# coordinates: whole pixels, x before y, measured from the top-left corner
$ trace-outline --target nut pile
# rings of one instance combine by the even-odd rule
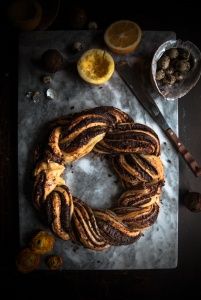
[[[172,48],[168,50],[167,50],[160,59],[159,59],[157,64],[156,79],[159,82],[163,85],[167,85],[171,86],[175,84],[177,82],[181,82],[185,77],[190,70],[192,66],[192,58],[190,53],[187,49],[177,48]]]

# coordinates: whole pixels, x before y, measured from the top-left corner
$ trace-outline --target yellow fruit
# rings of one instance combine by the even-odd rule
[[[110,49],[114,52],[120,54],[127,54],[134,51],[140,43],[142,34],[140,27],[135,23],[131,21],[126,20],[122,20],[111,24],[107,29],[104,35],[104,38],[105,42]]]
[[[96,84],[102,84],[104,83],[110,79],[114,71],[114,61],[111,55],[107,52],[103,50],[99,49],[91,49],[87,51],[81,56],[81,57],[78,62],[77,65],[78,72],[82,79],[89,83]]]
[[[45,254],[51,251],[52,251],[53,247],[54,247],[55,241],[54,237],[52,235],[45,231],[40,231],[33,237],[30,243],[31,250],[35,253],[38,254]]]
[[[34,30],[39,24],[41,20],[42,16],[42,7],[40,3],[36,1],[18,0],[14,1],[13,0],[8,9],[8,15],[13,24],[17,27],[22,30],[29,31]]]

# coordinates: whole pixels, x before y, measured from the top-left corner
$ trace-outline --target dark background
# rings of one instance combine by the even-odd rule
[[[26,293],[29,298],[41,296],[37,290],[42,289],[53,294],[65,289],[67,297],[94,299],[108,298],[113,296],[117,299],[127,299],[138,295],[150,297],[156,295],[166,296],[179,295],[201,295],[200,283],[201,277],[201,213],[191,213],[184,205],[184,196],[187,191],[196,191],[201,193],[201,178],[195,178],[184,162],[180,159],[180,186],[179,209],[179,240],[178,267],[173,270],[126,271],[72,272],[49,273],[37,272],[26,275],[19,274],[15,269],[15,260],[16,254],[19,250],[18,231],[18,204],[17,181],[17,95],[18,31],[11,26],[6,17],[6,8],[10,1],[1,1],[0,6],[1,17],[0,19],[1,31],[0,98],[0,179],[1,205],[0,209],[1,231],[1,239],[0,243],[2,253],[0,261],[1,273],[4,278],[3,287],[10,291],[9,287],[18,290],[20,294]],[[100,29],[104,29],[115,20],[124,19],[131,19],[138,23],[143,30],[168,30],[175,31],[179,39],[193,41],[201,50],[201,19],[198,6],[192,1],[184,3],[173,3],[177,1],[128,1],[124,0],[120,3],[105,1],[90,1],[76,2],[76,5],[83,7],[87,13],[89,21],[96,21]],[[179,100],[179,133],[184,143],[201,165],[201,79],[195,88],[186,96]],[[62,30],[73,29],[68,18],[75,1],[63,1],[60,5],[60,9],[56,19],[48,28],[48,30]]]

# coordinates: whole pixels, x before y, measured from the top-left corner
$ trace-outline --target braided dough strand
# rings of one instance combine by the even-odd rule
[[[50,227],[57,236],[64,240],[72,240],[90,249],[98,251],[106,249],[111,246],[126,245],[133,243],[142,235],[145,229],[153,225],[157,218],[160,207],[160,200],[164,178],[163,165],[160,158],[160,142],[156,133],[146,125],[135,123],[130,116],[118,109],[110,106],[102,106],[83,111],[54,121],[51,133],[41,161],[35,167],[34,176],[33,200],[36,207],[43,213]],[[65,166],[93,151],[98,154],[104,155],[111,163],[124,188],[123,192],[119,199],[116,207],[105,210],[93,209],[81,200],[72,196],[62,177]]]

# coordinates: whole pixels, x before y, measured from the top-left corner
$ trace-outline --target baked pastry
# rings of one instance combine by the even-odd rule
[[[157,134],[146,125],[135,123],[131,117],[117,108],[106,106],[91,109],[62,118],[56,121],[48,139],[44,152],[35,168],[34,175],[35,179],[34,184],[33,199],[36,207],[43,213],[50,226],[57,236],[64,240],[70,239],[81,244],[87,248],[95,250],[102,250],[107,248],[111,245],[125,245],[133,243],[141,236],[145,229],[153,224],[158,216],[160,204],[160,197],[164,180],[163,166],[160,157],[160,143]],[[92,151],[105,156],[111,163],[122,183],[125,190],[118,201],[117,207],[105,210],[92,209],[80,199],[72,196],[63,179],[62,174],[66,165],[88,154]]]

